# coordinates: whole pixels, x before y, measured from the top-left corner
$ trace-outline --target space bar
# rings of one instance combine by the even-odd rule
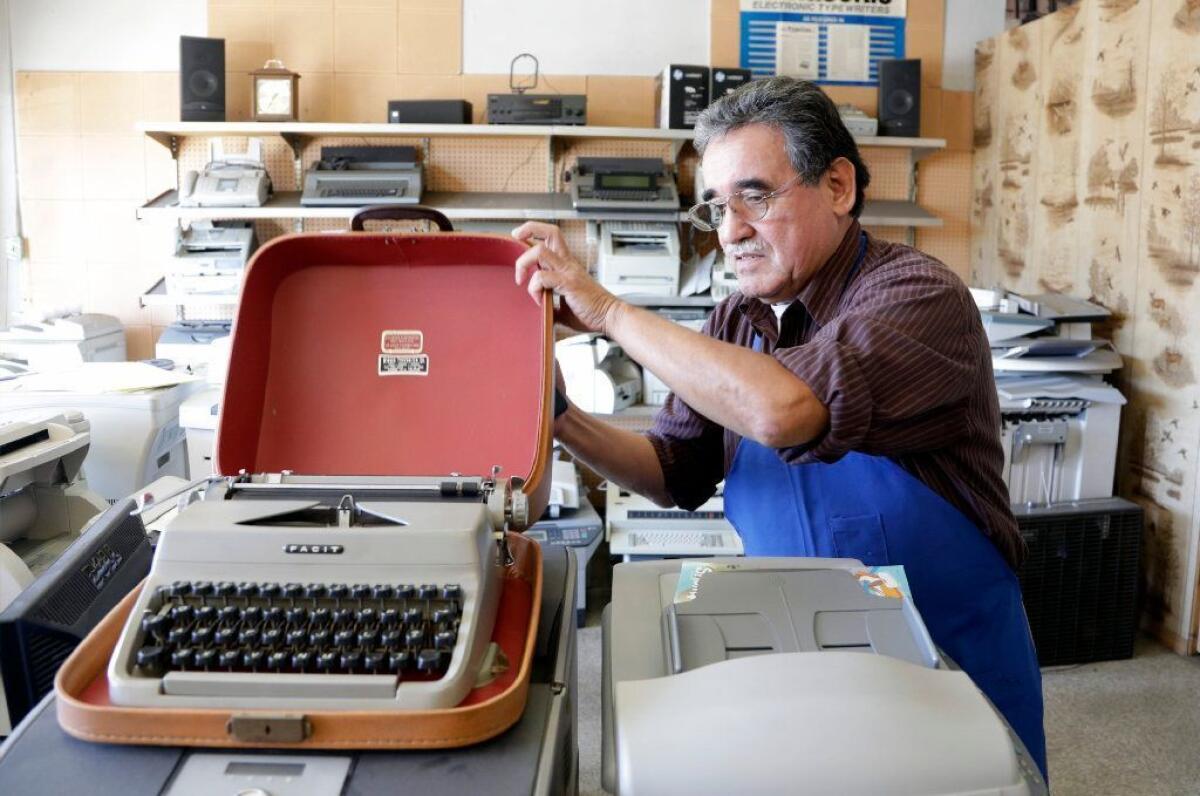
[[[397,678],[391,675],[276,674],[183,672],[168,672],[162,679],[163,694],[183,696],[292,698],[311,699],[347,699],[396,698]]]

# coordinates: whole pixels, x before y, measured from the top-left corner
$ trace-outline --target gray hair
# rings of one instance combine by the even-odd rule
[[[846,128],[834,102],[817,86],[811,82],[785,77],[774,77],[753,81],[712,104],[699,115],[695,127],[694,147],[702,157],[709,143],[738,128],[753,124],[766,124],[779,129],[784,135],[789,160],[806,185],[815,185],[837,158],[844,157],[854,166],[856,182],[856,199],[850,214],[856,218],[860,215],[870,177],[853,137]]]

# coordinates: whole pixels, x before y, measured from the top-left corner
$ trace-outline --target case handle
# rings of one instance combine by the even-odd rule
[[[389,205],[379,205],[361,208],[351,219],[351,231],[364,231],[363,223],[368,220],[423,220],[428,221],[436,225],[440,231],[447,232],[453,231],[453,226],[444,214],[434,209],[418,205],[403,206]]]

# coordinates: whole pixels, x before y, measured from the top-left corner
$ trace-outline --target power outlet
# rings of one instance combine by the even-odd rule
[[[8,260],[18,261],[23,258],[24,250],[24,242],[22,237],[18,236],[10,236],[3,239],[3,247],[4,255]]]

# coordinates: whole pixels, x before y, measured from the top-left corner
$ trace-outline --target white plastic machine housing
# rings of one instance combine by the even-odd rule
[[[618,345],[596,334],[580,334],[557,341],[555,351],[567,388],[567,397],[584,411],[610,414],[639,402],[641,395],[641,375],[639,367],[628,359]]]
[[[998,713],[967,676],[926,655],[898,654],[886,648],[909,645],[928,651],[928,636],[918,618],[907,617],[913,640],[905,640],[902,622],[878,623],[867,617],[869,648],[846,652],[837,633],[821,633],[821,613],[841,614],[842,602],[818,593],[825,605],[788,605],[796,636],[776,639],[775,651],[729,652],[740,643],[729,635],[699,638],[703,646],[725,648],[727,658],[674,673],[668,610],[675,601],[681,561],[649,561],[619,565],[614,569],[612,599],[604,624],[602,779],[605,788],[621,796],[644,794],[814,793],[912,796],[934,794],[1021,796],[1047,793],[1035,767]],[[714,563],[734,563],[748,578],[781,572],[861,569],[861,563],[850,559],[763,558],[759,559],[710,559]],[[873,634],[885,624],[898,645],[878,642]]]
[[[215,339],[206,347],[208,360],[204,368],[207,386],[187,397],[179,407],[179,423],[186,435],[188,470],[188,478],[197,479],[214,473],[213,452],[223,390],[228,369],[231,338],[227,336]]]
[[[714,555],[741,556],[744,550],[740,536],[724,514],[723,483],[718,486],[717,493],[693,512],[677,508],[664,509],[643,496],[624,489],[609,481],[606,490],[605,537],[609,544],[611,554],[625,556],[627,561],[632,556],[710,556]]]
[[[23,388],[23,380],[31,377],[20,377],[3,382],[0,394],[0,413],[25,409],[46,409],[59,412],[71,409],[81,411],[91,424],[91,448],[82,468],[89,487],[111,502],[132,495],[143,486],[165,475],[186,476],[185,434],[179,424],[179,405],[200,386],[200,382],[190,382],[154,389],[123,392],[91,392],[84,388],[73,391],[39,391]]]
[[[1118,390],[1095,377],[1066,374],[1021,377],[999,374],[996,380],[1003,424],[1001,438],[1004,455],[1004,477],[1012,502],[1039,504],[1108,497],[1113,494],[1120,412],[1126,400]]]
[[[118,319],[109,315],[94,313],[84,313],[38,321],[16,323],[6,330],[0,331],[0,351],[3,355],[23,362],[35,370],[54,370],[72,367],[83,362],[121,362],[126,360],[126,342],[123,327]]]
[[[0,610],[4,609],[36,576],[53,562],[94,516],[108,507],[105,501],[76,482],[90,442],[89,423],[79,412],[54,413],[48,410],[28,410],[0,417],[0,445],[6,452],[0,455]]]
[[[616,295],[635,294],[673,296],[678,293],[680,274],[680,242],[677,225],[672,223],[621,221],[606,221],[601,223],[601,242],[598,260],[598,275],[600,283]]]

